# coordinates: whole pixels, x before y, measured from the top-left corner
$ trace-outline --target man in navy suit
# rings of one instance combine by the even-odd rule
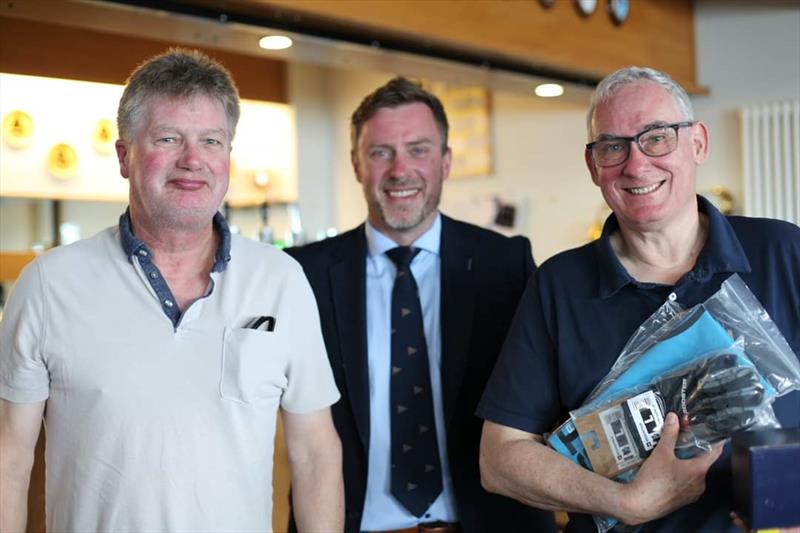
[[[448,122],[440,100],[405,78],[395,78],[365,98],[351,118],[351,159],[357,180],[361,183],[368,206],[367,222],[337,237],[288,251],[302,264],[316,296],[329,358],[343,399],[333,406],[333,418],[343,444],[347,531],[478,531],[553,530],[553,515],[489,493],[481,487],[478,462],[481,421],[473,415],[525,286],[535,267],[528,238],[511,238],[443,216],[438,209],[443,183],[450,171],[451,151],[447,144]],[[410,246],[416,254],[409,267],[418,287],[427,352],[442,481],[441,490],[425,511],[413,512],[392,495],[392,478],[390,406],[390,376],[395,369],[390,361],[392,288],[398,269],[385,253],[396,246]]]

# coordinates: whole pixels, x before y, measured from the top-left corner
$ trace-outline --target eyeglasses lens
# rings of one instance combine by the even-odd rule
[[[663,156],[673,151],[677,145],[677,130],[671,127],[659,128],[647,132],[639,138],[638,143],[644,153],[650,156]]]
[[[678,136],[676,128],[672,127],[659,127],[642,133],[636,140],[642,152],[648,156],[657,157],[669,154],[676,149]],[[631,147],[631,142],[627,139],[609,139],[595,142],[592,148],[593,156],[596,163],[601,166],[614,166],[627,160]]]
[[[594,159],[597,164],[601,166],[612,166],[618,164],[627,159],[630,147],[630,141],[624,140],[608,140],[606,141],[599,141],[595,143],[592,149]]]

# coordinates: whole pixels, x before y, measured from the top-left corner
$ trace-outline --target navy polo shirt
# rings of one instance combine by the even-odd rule
[[[796,354],[800,354],[800,228],[787,222],[736,216],[725,217],[705,198],[698,196],[698,209],[708,217],[708,237],[694,267],[673,286],[653,283],[640,283],[630,276],[612,250],[610,236],[620,227],[613,213],[606,221],[600,239],[578,248],[561,253],[544,262],[532,277],[520,303],[501,354],[477,411],[478,416],[499,424],[538,434],[545,434],[567,417],[570,410],[577,408],[609,370],[629,338],[639,326],[670,297],[687,307],[706,301],[731,274],[738,273],[767,311]],[[699,501],[647,526],[644,530],[727,530],[730,525],[730,459],[727,453],[714,466],[708,478],[707,491]],[[794,392],[777,400],[774,407],[783,427],[800,427],[800,392]],[[572,514],[568,531],[596,531],[591,517]]]

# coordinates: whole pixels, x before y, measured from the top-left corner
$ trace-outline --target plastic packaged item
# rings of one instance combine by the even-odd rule
[[[700,306],[688,311],[677,311],[676,303],[668,302],[649,318],[637,332],[639,340],[628,345],[616,362],[609,373],[588,397],[583,406],[596,405],[649,382],[655,378],[714,351],[730,349],[734,341],[725,329]],[[580,439],[572,417],[548,437],[549,445],[583,467],[593,470],[591,461]]]
[[[649,383],[637,385],[609,399],[594,401],[572,412],[571,417],[590,460],[593,471],[610,478],[614,478],[643,462],[658,443],[665,417],[668,412],[678,413],[681,428],[675,452],[682,457],[689,457],[706,450],[712,444],[726,439],[735,432],[756,427],[779,427],[770,405],[776,396],[776,390],[762,378],[751,361],[738,349],[730,349],[725,351],[712,353],[652,379]]]
[[[770,406],[775,398],[800,388],[800,362],[766,312],[738,275],[734,274],[722,284],[721,289],[705,302],[687,310],[675,302],[666,302],[634,332],[612,368],[589,395],[581,408],[573,411],[571,417],[546,438],[551,447],[580,465],[623,482],[632,480],[642,462],[657,443],[664,416],[671,410],[682,416],[682,428],[676,448],[680,457],[689,457],[728,437],[737,429],[779,427]],[[603,533],[616,525],[617,520],[606,517],[594,517],[599,530]]]

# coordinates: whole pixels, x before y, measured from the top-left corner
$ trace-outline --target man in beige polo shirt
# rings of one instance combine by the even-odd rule
[[[130,181],[130,204],[119,223],[92,238],[48,252],[24,270],[10,298],[0,330],[0,531],[19,531],[25,528],[26,496],[34,447],[44,414],[47,434],[47,525],[49,531],[259,531],[271,529],[273,440],[278,407],[284,424],[299,526],[304,530],[334,531],[342,529],[343,506],[340,444],[328,408],[339,396],[328,364],[313,295],[298,264],[272,247],[232,235],[218,209],[228,186],[231,143],[239,113],[238,96],[229,74],[218,63],[197,52],[173,50],[145,62],[131,75],[119,106],[117,152],[122,176]]]

